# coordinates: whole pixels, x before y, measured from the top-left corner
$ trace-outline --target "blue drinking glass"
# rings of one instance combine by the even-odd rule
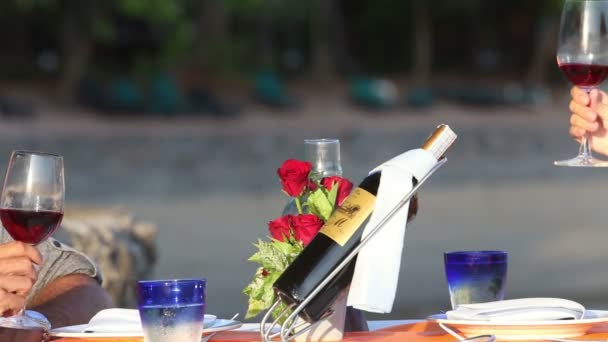
[[[478,303],[503,300],[505,291],[508,256],[506,251],[456,251],[444,253],[445,270],[452,308],[454,309],[460,304],[465,304]]]
[[[200,341],[202,334],[205,309],[205,297],[206,281],[202,279],[178,279],[170,280],[137,281],[137,299],[145,342],[168,342],[172,341],[189,342]]]

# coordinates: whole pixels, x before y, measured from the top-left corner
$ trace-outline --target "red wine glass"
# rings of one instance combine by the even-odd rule
[[[558,66],[572,83],[583,90],[589,92],[600,85],[608,75],[608,23],[606,19],[608,15],[608,0],[566,0],[562,12],[557,58]],[[582,140],[578,155],[570,160],[555,161],[555,165],[561,166],[584,167],[608,167],[608,162],[593,158],[589,144],[589,137],[585,136]]]
[[[22,151],[13,151],[7,170],[0,200],[0,219],[5,229],[14,240],[36,245],[48,238],[58,227],[63,217],[64,203],[64,178],[63,157],[56,155],[42,152]],[[40,327],[37,323],[23,315],[23,310],[15,316],[0,319],[0,326],[25,329]]]

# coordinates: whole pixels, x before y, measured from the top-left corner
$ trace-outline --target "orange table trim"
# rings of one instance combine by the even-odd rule
[[[455,338],[444,332],[436,323],[426,321],[416,323],[400,325],[387,328],[371,332],[364,332],[346,333],[343,342],[454,342]],[[260,335],[256,332],[227,331],[216,334],[210,341],[214,342],[260,342]],[[61,338],[55,339],[52,342],[143,342],[143,338]],[[589,331],[587,335],[577,338],[577,340],[608,340],[608,323],[603,323],[596,326]]]
[[[450,342],[455,339],[448,335],[439,328],[435,323],[429,322],[422,322],[418,323],[401,325],[371,332],[364,332],[346,333],[343,342],[399,342],[410,341],[414,342],[418,341],[425,342]],[[214,342],[260,342],[261,340],[258,332],[225,331],[217,334],[210,340]],[[143,342],[143,338],[134,338],[61,338],[53,340],[55,342],[135,342]]]

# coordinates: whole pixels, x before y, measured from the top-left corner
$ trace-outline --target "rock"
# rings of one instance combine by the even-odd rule
[[[150,276],[157,259],[156,242],[156,227],[152,224],[135,220],[129,212],[121,208],[101,209],[87,209],[81,208],[66,211],[61,228],[54,234],[55,238],[83,252],[96,262],[103,277],[103,286],[111,295],[116,307],[132,307],[136,305],[134,286],[137,280],[144,279]]]

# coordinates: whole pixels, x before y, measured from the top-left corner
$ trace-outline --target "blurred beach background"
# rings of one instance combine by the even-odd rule
[[[443,271],[443,251],[473,249],[499,249],[509,251],[507,298],[553,296],[576,300],[593,309],[608,309],[608,273],[606,241],[608,172],[604,169],[555,168],[552,161],[574,156],[579,146],[568,137],[569,85],[556,66],[555,55],[561,1],[345,0],[128,0],[122,1],[6,0],[0,6],[0,170],[4,170],[12,149],[39,149],[64,155],[66,165],[67,207],[121,207],[157,227],[158,260],[149,278],[207,277],[208,281],[208,312],[227,317],[246,311],[247,297],[240,292],[251,279],[257,265],[247,261],[257,239],[267,237],[267,222],[277,217],[288,199],[281,192],[276,170],[285,158],[302,158],[304,138],[340,138],[344,174],[356,184],[372,167],[405,150],[417,147],[438,123],[448,123],[460,136],[449,156],[449,161],[420,192],[420,213],[407,230],[398,293],[393,313],[367,316],[372,319],[420,318],[449,308],[449,299]]]

